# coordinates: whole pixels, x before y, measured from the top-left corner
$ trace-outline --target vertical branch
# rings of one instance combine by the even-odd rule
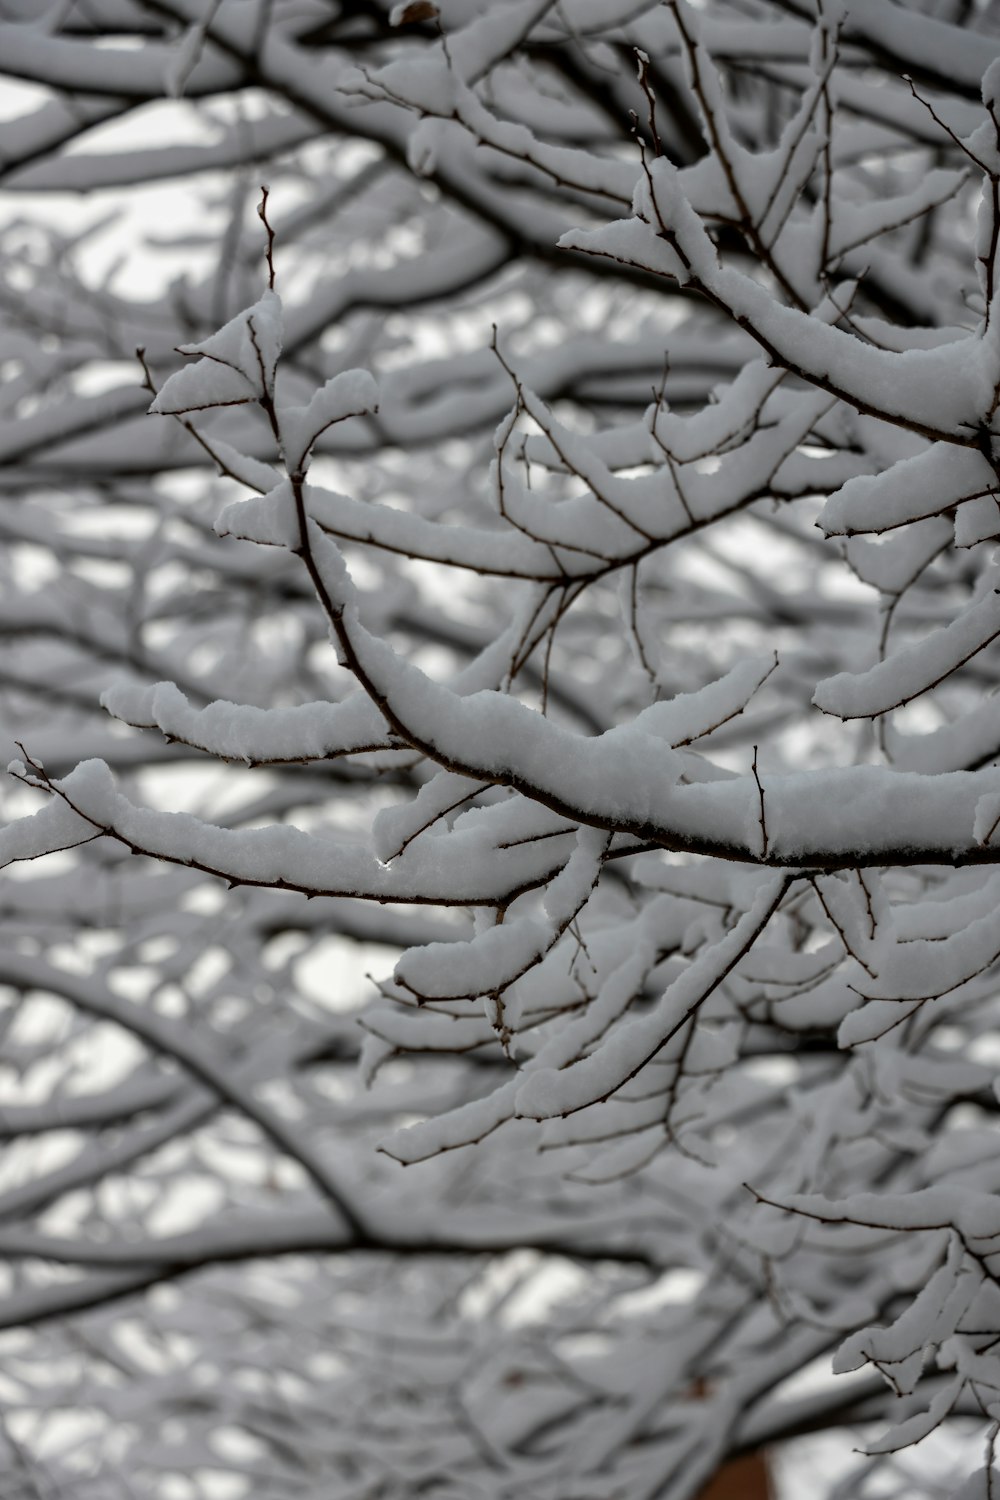
[[[275,284],[275,268],[273,255],[275,240],[275,233],[267,214],[267,207],[269,196],[269,188],[265,185],[261,185],[261,199],[257,207],[257,213],[266,231],[266,241],[265,258],[268,274],[268,290],[274,290]]]
[[[647,120],[655,155],[660,158],[664,153],[656,119],[656,104],[655,95],[649,77],[650,60],[648,54],[637,47],[634,52],[637,63],[638,79],[647,103]]]
[[[752,772],[757,788],[759,800],[759,818],[762,841],[762,850],[761,857],[763,861],[768,858],[769,844],[766,821],[765,800],[764,791],[758,771],[758,744],[753,744]]]

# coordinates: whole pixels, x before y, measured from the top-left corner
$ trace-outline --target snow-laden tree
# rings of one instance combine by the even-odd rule
[[[763,1494],[762,1454],[803,1433],[850,1426],[859,1456],[812,1495],[1000,1495],[992,1448],[1000,1423],[1000,921],[1000,30],[995,9],[965,2],[624,0],[59,0],[1,0],[2,330],[3,727],[10,764],[3,831],[0,1475],[4,1497],[304,1500],[689,1500]],[[936,1468],[921,1439],[950,1433]]]

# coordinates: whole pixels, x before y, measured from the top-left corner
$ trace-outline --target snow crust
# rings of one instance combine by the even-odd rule
[[[239,314],[206,340],[180,346],[180,352],[198,360],[169,377],[148,409],[155,414],[180,414],[220,406],[249,403],[273,395],[275,370],[282,346],[282,311],[280,299],[274,291],[265,291],[257,303]]]

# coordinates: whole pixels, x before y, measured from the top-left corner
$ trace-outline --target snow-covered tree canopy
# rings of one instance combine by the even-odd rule
[[[847,1472],[810,1475],[811,1495],[1000,1495],[991,1453],[1000,1424],[1000,569],[1000,16],[967,0],[705,0],[78,0],[0,0],[0,247],[4,790],[0,1234],[0,1488],[5,1496],[188,1500],[698,1500],[747,1500],[792,1437],[851,1427]]]

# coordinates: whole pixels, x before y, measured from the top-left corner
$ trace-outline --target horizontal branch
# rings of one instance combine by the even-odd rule
[[[71,1265],[100,1267],[98,1274],[43,1287],[26,1288],[6,1299],[0,1311],[0,1330],[32,1325],[103,1305],[200,1270],[277,1256],[312,1254],[373,1254],[428,1258],[471,1258],[530,1250],[583,1264],[619,1264],[663,1270],[654,1250],[628,1236],[627,1220],[622,1223],[622,1236],[590,1228],[586,1219],[547,1226],[504,1215],[505,1226],[484,1227],[482,1214],[473,1214],[465,1230],[450,1230],[446,1219],[439,1228],[440,1211],[427,1216],[408,1203],[393,1226],[386,1223],[371,1231],[354,1232],[324,1213],[248,1215],[224,1227],[154,1240],[94,1244],[24,1231],[0,1231],[0,1254]]]

